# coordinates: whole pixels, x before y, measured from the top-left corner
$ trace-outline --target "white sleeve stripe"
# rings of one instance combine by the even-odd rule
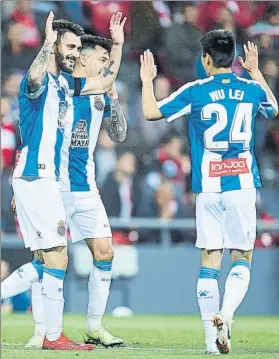
[[[213,77],[212,77],[201,80],[197,80],[192,82],[190,82],[184,85],[168,97],[158,102],[157,105],[160,107],[172,101],[180,94],[189,88],[198,84],[200,84],[200,85],[213,79]]]
[[[171,122],[176,119],[182,116],[190,113],[191,111],[191,104],[188,105],[175,114],[167,118],[166,117],[167,122]]]
[[[262,108],[262,104],[267,104],[271,105],[276,111],[278,108],[278,104],[272,101],[269,96],[267,92],[263,87],[263,86],[260,85],[262,89],[265,93],[266,94],[267,102],[262,102],[261,105]]]

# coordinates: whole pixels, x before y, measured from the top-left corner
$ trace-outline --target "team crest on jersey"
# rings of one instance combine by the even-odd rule
[[[58,222],[57,231],[57,232],[59,235],[64,236],[66,232],[66,229],[65,222],[62,220]]]
[[[99,96],[96,96],[94,100],[94,105],[95,109],[99,111],[103,111],[104,109],[104,104],[102,100]]]
[[[88,148],[89,144],[89,137],[88,133],[87,122],[84,120],[82,119],[77,122],[77,123],[71,137],[71,147],[86,148]]]
[[[60,101],[59,104],[58,125],[58,126],[60,130],[64,130],[65,125],[66,123],[66,115],[68,108],[68,103],[65,101]]]

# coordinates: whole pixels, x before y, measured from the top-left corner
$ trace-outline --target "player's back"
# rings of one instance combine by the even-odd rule
[[[258,83],[238,77],[232,73],[216,75],[202,81],[193,87],[191,113],[189,117],[189,134],[191,143],[193,172],[195,170],[193,189],[197,192],[219,192],[238,189],[256,188],[261,186],[258,168],[254,154],[254,134],[255,118],[260,109],[268,118],[268,112],[273,110],[268,103],[266,93]]]
[[[189,120],[188,127],[191,146],[192,172],[192,188],[194,192],[220,192],[241,189],[256,188],[261,186],[261,182],[257,164],[254,154],[254,134],[255,118],[259,110],[267,117],[273,117],[274,111],[277,105],[272,103],[263,87],[259,83],[241,78],[232,73],[216,74],[204,80],[198,80],[183,86],[169,97],[159,103],[160,110],[169,122],[185,114],[189,114]]]

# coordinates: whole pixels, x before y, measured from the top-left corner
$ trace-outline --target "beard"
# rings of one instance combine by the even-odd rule
[[[60,71],[61,71],[72,74],[74,70],[76,61],[76,58],[75,58],[71,56],[63,56],[61,53],[57,52],[56,55],[56,63],[59,70]],[[73,60],[73,63],[69,63],[68,60]]]

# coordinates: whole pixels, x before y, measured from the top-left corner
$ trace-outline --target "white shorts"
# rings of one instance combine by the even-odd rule
[[[111,229],[105,209],[101,199],[99,195],[94,195],[89,192],[61,192],[63,202],[66,214],[67,221],[70,231],[72,242],[77,242],[84,239],[103,238],[112,237]]]
[[[18,221],[23,237],[26,248],[30,248],[31,251],[67,245],[66,221],[66,217],[59,188],[59,182],[48,178],[42,178],[32,181],[28,181],[18,178],[14,178],[12,184],[13,187]]]
[[[198,194],[196,202],[196,212],[197,238],[196,247],[209,250],[226,248],[231,249],[250,250],[254,248],[254,244],[256,237],[256,189],[246,189],[242,190],[229,191],[221,193],[202,193]]]

